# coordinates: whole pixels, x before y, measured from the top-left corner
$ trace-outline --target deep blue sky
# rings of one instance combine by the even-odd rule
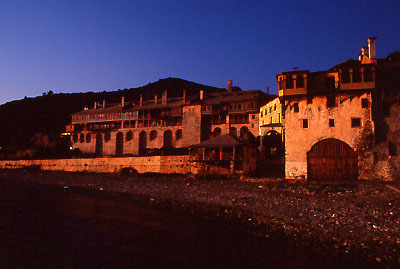
[[[217,87],[226,87],[227,79],[232,79],[234,84],[244,89],[264,89],[269,86],[276,92],[277,85],[274,74],[290,70],[294,67],[315,71],[327,69],[349,58],[357,58],[361,46],[367,45],[366,39],[370,36],[377,36],[377,56],[381,58],[396,50],[400,50],[400,0],[354,1],[349,0],[337,1],[251,1],[219,0],[203,1],[187,1],[167,0],[163,1],[81,0],[0,0],[0,103],[29,96],[36,96],[48,91],[61,92],[99,91],[137,87],[167,77],[177,77]]]

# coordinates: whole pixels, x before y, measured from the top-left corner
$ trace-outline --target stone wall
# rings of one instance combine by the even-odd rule
[[[187,106],[183,107],[183,115],[182,124],[183,134],[182,147],[186,147],[191,145],[200,143],[201,129],[201,105],[195,105],[191,106]]]
[[[155,173],[177,173],[184,174],[189,173],[193,170],[195,173],[196,167],[192,167],[187,154],[182,156],[160,156],[138,157],[105,158],[64,159],[46,160],[4,160],[0,161],[0,169],[14,169],[32,166],[39,166],[44,170],[79,172],[115,173],[118,173],[123,168],[130,167],[135,169],[140,173],[152,172]]]
[[[182,126],[163,126],[161,127],[152,127],[130,128],[123,128],[116,131],[110,132],[111,138],[109,141],[105,141],[104,134],[105,133],[101,133],[103,141],[103,156],[112,156],[116,154],[116,137],[119,132],[123,134],[123,154],[127,154],[138,155],[139,151],[139,134],[142,132],[146,132],[147,136],[147,148],[160,148],[164,146],[164,133],[168,130],[172,132],[172,143],[173,147],[178,148],[182,147],[182,137],[177,136],[177,131],[182,130]],[[96,133],[89,132],[83,131],[85,138],[88,133],[92,134],[90,143],[86,141],[82,142],[73,143],[73,149],[79,148],[83,153],[88,153],[90,154],[95,152],[96,142]],[[131,140],[128,140],[127,133],[132,132],[133,136]],[[156,136],[153,140],[150,135],[151,131],[156,133]]]
[[[345,142],[351,147],[358,152],[364,151],[363,155],[367,155],[369,151],[368,139],[374,131],[374,125],[371,119],[371,95],[367,93],[356,95],[348,95],[336,96],[336,103],[338,105],[331,108],[327,107],[327,98],[322,96],[313,98],[311,102],[304,98],[289,101],[285,101],[285,140],[286,154],[285,173],[287,178],[307,178],[307,153],[315,143],[328,138],[335,138]],[[361,126],[352,128],[351,123],[352,118],[361,118]],[[368,99],[369,104],[367,108],[362,108],[361,101],[364,98]],[[303,123],[303,119],[308,120],[308,128],[304,128]],[[334,119],[334,127],[329,127],[329,119]],[[298,103],[299,108],[299,112],[295,112],[295,103]],[[363,160],[368,162],[368,158]]]

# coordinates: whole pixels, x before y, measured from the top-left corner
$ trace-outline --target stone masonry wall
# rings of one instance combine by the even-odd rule
[[[183,107],[183,113],[182,126],[183,132],[182,143],[182,147],[186,147],[191,145],[200,143],[201,131],[201,105],[194,105],[192,106],[187,106]]]
[[[166,126],[162,127],[152,127],[132,128],[128,128],[120,129],[117,131],[110,132],[111,136],[111,140],[106,142],[104,139],[104,133],[102,133],[103,139],[103,156],[111,156],[116,154],[116,141],[117,133],[120,132],[123,134],[123,153],[137,155],[139,150],[139,134],[143,131],[147,133],[147,148],[159,148],[163,147],[164,141],[164,132],[170,130],[172,133],[172,141],[173,147],[178,148],[182,147],[182,138],[177,137],[176,134],[178,130],[182,130],[182,126]],[[78,142],[73,144],[73,149],[78,148],[84,153],[95,153],[96,137],[96,133],[84,131],[83,133],[86,138],[87,133],[90,133],[92,138],[90,142]],[[127,139],[127,133],[131,131],[133,135],[133,139],[129,141]],[[153,141],[150,137],[150,132],[155,131],[157,135]]]
[[[129,167],[136,169],[140,173],[150,172],[157,173],[179,173],[184,174],[189,173],[193,170],[196,171],[196,168],[191,166],[188,155],[184,155],[182,156],[161,156],[139,157],[104,158],[67,159],[45,160],[4,160],[0,161],[0,169],[14,169],[38,165],[44,170],[80,172],[116,173],[122,170],[122,168]]]
[[[285,170],[286,178],[307,178],[307,153],[315,143],[327,138],[335,138],[343,141],[356,150],[360,151],[364,150],[366,155],[368,150],[365,141],[374,130],[374,126],[371,120],[371,97],[369,93],[356,96],[344,95],[335,98],[337,106],[330,108],[326,107],[327,97],[314,97],[311,104],[304,98],[298,101],[286,101],[285,122],[285,136],[286,158]],[[351,118],[361,118],[361,127],[351,128]],[[362,98],[366,98],[370,101],[368,108],[362,108],[361,101]],[[308,128],[303,128],[303,119],[308,119]],[[329,119],[334,119],[335,127],[329,127]],[[298,102],[299,112],[294,112],[294,103]]]

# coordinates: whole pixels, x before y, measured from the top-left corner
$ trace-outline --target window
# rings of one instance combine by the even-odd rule
[[[362,108],[368,108],[369,106],[369,102],[367,98],[362,98],[361,100],[361,104]]]
[[[303,128],[308,128],[309,127],[308,124],[308,119],[304,119],[302,120],[303,126]]]
[[[361,74],[359,69],[354,69],[353,72],[353,83],[360,82],[361,82]]]
[[[107,142],[111,141],[111,134],[110,133],[106,133],[104,137],[105,138],[105,142]]]
[[[304,80],[303,75],[297,75],[296,82],[296,88],[303,88],[304,86]]]
[[[175,134],[176,138],[176,140],[178,140],[182,138],[182,129],[178,129]]]
[[[90,143],[91,141],[91,134],[88,133],[86,136],[86,143]]]
[[[75,134],[73,136],[73,142],[76,143],[78,142],[78,136],[79,135]]]
[[[350,73],[346,70],[345,69],[341,75],[341,82],[344,83],[350,83]]]
[[[286,89],[292,89],[293,87],[293,77],[291,75],[287,75],[286,80]]]
[[[150,132],[150,140],[152,141],[156,139],[157,137],[157,131],[153,130]]]
[[[254,120],[255,119],[255,115],[253,115],[250,117]]]
[[[133,134],[130,130],[126,135],[126,141],[131,141],[133,138]]]
[[[298,103],[294,103],[293,108],[294,106],[294,113],[298,113],[299,111],[299,104]]]
[[[364,72],[364,81],[367,82],[373,81],[371,69],[367,67],[365,67]]]
[[[274,105],[274,111],[276,111],[276,107],[277,107],[275,103]]]
[[[79,142],[82,143],[84,142],[85,138],[84,134],[82,132],[80,135]]]
[[[351,127],[354,128],[361,127],[361,118],[351,118]]]
[[[335,123],[334,119],[329,119],[329,127],[335,127]]]

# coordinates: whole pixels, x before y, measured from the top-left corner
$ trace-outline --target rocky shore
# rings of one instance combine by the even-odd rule
[[[380,267],[392,268],[400,266],[400,202],[399,183],[361,182],[350,185],[332,185],[324,186],[302,182],[292,182],[276,179],[238,179],[196,178],[192,176],[172,175],[117,175],[18,170],[0,170],[0,180],[16,180],[22,182],[56,186],[67,190],[86,191],[110,195],[118,199],[127,199],[149,206],[170,209],[194,215],[211,218],[219,218],[244,225],[251,231],[265,237],[275,233],[282,234],[300,246],[309,247],[320,253],[325,253],[331,257],[342,257],[357,261],[358,265],[363,263]]]

